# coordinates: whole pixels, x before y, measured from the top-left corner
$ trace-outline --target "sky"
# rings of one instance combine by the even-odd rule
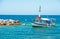
[[[60,0],[0,0],[0,15],[38,15],[39,11],[39,6],[41,6],[41,13],[39,14],[44,15],[60,15]]]

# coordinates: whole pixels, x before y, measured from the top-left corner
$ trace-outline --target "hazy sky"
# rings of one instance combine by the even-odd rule
[[[34,15],[36,15],[40,12],[38,12],[40,4],[42,8],[40,9],[42,10],[41,15],[52,15],[50,14],[55,15],[60,15],[60,0],[0,0],[0,15],[3,14],[1,15],[7,14],[8,15],[12,14],[13,16],[13,14],[18,15],[31,15],[29,14]]]

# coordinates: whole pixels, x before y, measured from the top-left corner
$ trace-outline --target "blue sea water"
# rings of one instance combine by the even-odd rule
[[[56,19],[55,22],[56,22],[56,26],[52,27],[45,28],[35,27],[30,26],[32,25],[28,26],[23,26],[19,25],[13,26],[0,26],[0,39],[60,39],[60,15],[48,15],[48,18],[52,18]],[[9,19],[20,20],[21,23],[25,23],[30,24],[33,19],[36,19],[34,18],[38,15],[0,15],[0,19]],[[47,15],[43,15],[40,17],[47,17]],[[27,21],[25,21],[26,18]]]

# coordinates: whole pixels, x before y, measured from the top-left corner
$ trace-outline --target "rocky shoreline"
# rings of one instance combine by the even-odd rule
[[[19,20],[7,19],[0,19],[0,26],[7,25],[20,25],[20,21]]]

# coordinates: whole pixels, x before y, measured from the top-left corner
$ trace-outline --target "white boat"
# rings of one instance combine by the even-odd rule
[[[39,13],[40,14],[36,17],[37,18],[32,21],[32,26],[35,27],[46,27],[55,26],[55,22],[54,21],[56,20],[49,18],[43,18],[39,15],[41,14]],[[40,5],[39,12],[42,12],[41,11],[41,7]]]
[[[41,20],[35,20],[32,22],[32,26],[35,27],[39,26],[40,27],[44,27],[55,26],[55,22],[53,21],[51,20],[53,19],[44,18],[39,19]]]

